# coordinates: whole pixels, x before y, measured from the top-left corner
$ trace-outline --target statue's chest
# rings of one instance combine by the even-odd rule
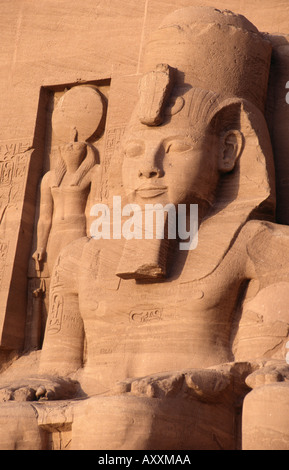
[[[235,303],[232,292],[236,293],[226,276],[226,270],[222,269],[218,274],[214,273],[201,280],[191,280],[182,276],[155,283],[139,283],[132,280],[122,280],[112,273],[112,265],[107,258],[103,271],[96,255],[95,259],[92,251],[82,276],[79,280],[79,304],[86,335],[87,357],[93,358],[93,367],[103,370],[117,370],[121,377],[144,375],[161,370],[176,370],[187,367],[187,360],[189,356],[191,367],[198,367],[202,363],[212,365],[217,360],[228,361],[229,318]]]
[[[121,280],[116,277],[110,280],[102,279],[93,280],[88,278],[86,282],[82,283],[81,296],[81,308],[83,317],[115,324],[119,323],[139,326],[152,325],[175,322],[182,320],[187,316],[197,315],[210,309],[220,302],[221,298],[225,293],[220,288],[216,289],[215,284],[208,279],[202,282],[198,281],[186,282],[175,280],[159,283],[139,284],[134,281]]]
[[[123,280],[115,275],[116,265],[112,249],[105,257],[95,249],[95,245],[91,245],[92,249],[87,252],[85,267],[79,280],[80,303],[81,315],[85,321],[97,319],[99,325],[109,324],[113,325],[120,324],[130,326],[141,326],[156,325],[160,323],[177,324],[178,320],[186,321],[205,319],[209,311],[211,316],[218,315],[221,308],[223,315],[232,308],[238,289],[232,276],[224,263],[210,275],[201,280],[191,280],[189,276],[180,276],[159,282],[141,283],[134,280]]]

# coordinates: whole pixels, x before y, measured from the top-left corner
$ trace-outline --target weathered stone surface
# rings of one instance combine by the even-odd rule
[[[146,450],[289,449],[288,424],[288,387],[289,367],[286,361],[289,325],[288,306],[289,217],[288,213],[289,139],[286,125],[289,118],[288,9],[282,1],[259,0],[251,4],[234,0],[218,2],[182,0],[76,1],[67,8],[67,1],[45,0],[32,3],[26,0],[0,3],[1,16],[0,89],[1,97],[0,124],[0,449]],[[198,208],[198,221],[192,226],[193,206]],[[154,236],[161,215],[161,236]],[[199,228],[197,241],[193,236],[195,224]]]

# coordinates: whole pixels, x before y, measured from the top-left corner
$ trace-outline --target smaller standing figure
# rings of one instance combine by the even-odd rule
[[[96,150],[88,141],[94,141],[98,139],[103,131],[103,124],[105,116],[103,98],[96,87],[89,85],[84,85],[71,88],[61,98],[54,109],[52,117],[52,125],[53,131],[59,142],[59,157],[55,167],[46,173],[42,179],[40,199],[40,212],[37,230],[37,248],[33,255],[36,270],[43,270],[43,261],[47,262],[48,273],[49,277],[60,250],[74,240],[87,235],[86,218],[86,207],[92,183],[98,179],[92,175],[98,170]]]
[[[93,145],[101,136],[104,130],[105,114],[105,103],[104,98],[96,87],[89,85],[75,86],[64,93],[55,107],[52,117],[52,128],[58,144],[58,156],[57,160],[50,170],[44,175],[41,183],[39,217],[37,228],[37,245],[32,257],[34,261],[34,274],[31,284],[30,312],[28,312],[28,323],[27,346],[32,349],[41,347],[45,327],[49,301],[50,277],[61,249],[73,241],[87,235],[87,209],[90,195],[95,194],[95,189],[99,183],[99,159],[97,150]]]
[[[87,235],[85,211],[94,172],[93,172],[96,162],[96,155],[93,147],[84,142],[72,142],[61,147],[58,164],[55,169],[47,172],[42,179],[41,188],[40,213],[37,230],[37,248],[33,256],[37,265],[46,261],[49,273],[50,275],[60,250],[74,240]]]

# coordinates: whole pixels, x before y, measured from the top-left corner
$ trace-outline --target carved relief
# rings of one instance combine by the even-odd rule
[[[37,248],[33,256],[37,267],[40,262],[40,271],[43,261],[47,261],[49,275],[51,275],[55,261],[62,247],[66,246],[70,242],[87,234],[86,223],[86,206],[91,185],[93,180],[95,165],[99,162],[97,152],[94,146],[87,142],[93,137],[97,139],[97,133],[104,114],[104,103],[98,90],[90,86],[74,87],[65,93],[57,104],[52,117],[52,127],[59,141],[63,143],[59,148],[59,155],[55,168],[50,170],[43,178],[41,189],[40,210],[38,225]]]
[[[115,154],[119,152],[120,145],[123,135],[125,131],[125,127],[119,127],[117,128],[109,128],[106,133],[105,148],[105,156],[103,164],[101,170],[102,175],[101,182],[101,191],[100,196],[101,200],[108,201],[110,192],[109,190],[110,186],[109,175],[109,170],[112,163],[112,159]]]
[[[55,97],[51,120],[52,128],[50,147],[50,169],[43,177],[40,188],[40,196],[39,217],[37,221],[37,234],[35,242],[35,250],[32,256],[34,264],[30,262],[29,277],[45,279],[45,289],[42,284],[36,289],[39,294],[36,301],[30,303],[34,305],[42,304],[41,320],[42,324],[42,334],[37,342],[40,347],[47,315],[45,313],[49,304],[50,278],[55,264],[61,249],[76,239],[86,236],[88,228],[88,212],[91,192],[94,197],[100,191],[99,164],[101,159],[97,146],[103,134],[106,115],[106,98],[95,85],[83,85],[66,89],[62,95]],[[29,307],[28,313],[32,326],[39,323],[39,311],[38,306],[35,312]],[[35,297],[34,289],[31,288],[30,296]],[[32,341],[28,339],[27,343],[31,348]]]
[[[9,210],[9,207],[13,207],[14,204],[23,200],[23,194],[28,162],[28,151],[32,144],[19,142],[13,142],[9,144],[0,143],[0,224],[3,222],[5,213]]]
[[[25,153],[26,152],[32,147],[32,141],[28,139],[26,140],[28,141],[20,141],[2,142],[0,144],[0,161],[4,161],[11,160],[14,156]]]
[[[5,264],[7,256],[8,250],[8,243],[7,243],[0,241],[0,288],[1,290],[1,285],[4,273],[5,268]]]
[[[11,287],[10,284],[12,280],[12,268],[15,262],[15,258],[16,254],[15,249],[22,220],[22,214],[25,190],[27,183],[29,167],[33,153],[32,144],[32,140],[27,139],[22,141],[17,140],[13,140],[6,142],[0,142],[0,237],[1,245],[0,268],[0,287],[2,302],[0,310],[0,316],[6,318],[12,315],[8,303],[5,299]],[[23,247],[23,253],[26,247]]]
[[[95,239],[87,237],[85,211],[95,163],[92,146],[86,141],[95,133],[102,118],[97,97],[86,105],[90,115],[76,113],[74,105],[65,107],[65,94],[53,121],[66,143],[59,146],[60,161],[43,178],[37,249],[34,256],[38,278],[43,276],[44,253],[51,277],[49,312],[37,377],[0,385],[0,399],[11,401],[17,396],[45,402],[45,408],[39,410],[35,424],[53,433],[58,422],[67,435],[71,449],[184,449],[205,450],[250,448],[252,441],[256,448],[271,439],[280,448],[289,448],[288,422],[289,368],[282,357],[289,333],[288,300],[288,270],[289,228],[274,223],[275,205],[273,154],[264,113],[272,49],[271,42],[241,15],[206,7],[190,7],[168,15],[148,42],[144,57],[144,69],[139,84],[136,106],[126,127],[108,127],[104,144],[105,162],[102,169],[101,196],[107,200],[110,188],[109,172],[113,172],[113,157],[122,162],[122,174],[114,175],[127,200],[144,211],[147,204],[172,205],[180,218],[180,205],[198,204],[199,243],[194,250],[181,251],[176,239]],[[33,288],[35,310],[39,310],[39,299],[48,286],[35,284]],[[13,169],[6,165],[3,171],[3,181],[9,181]],[[53,400],[61,400],[61,407],[50,405]],[[78,100],[81,88],[75,90]],[[2,257],[6,256],[3,244]]]
[[[50,318],[47,327],[47,332],[50,334],[57,333],[61,330],[63,305],[63,297],[57,293],[52,295],[51,312]]]

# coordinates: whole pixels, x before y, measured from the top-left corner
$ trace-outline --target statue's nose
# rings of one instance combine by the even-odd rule
[[[158,178],[162,177],[164,173],[163,172],[161,165],[159,147],[157,148],[151,148],[144,156],[144,157],[141,162],[139,169],[139,177],[152,178],[156,177]]]
[[[139,175],[140,177],[143,176],[147,178],[160,177],[160,171],[158,168],[154,167],[145,167],[140,170],[139,171]]]

